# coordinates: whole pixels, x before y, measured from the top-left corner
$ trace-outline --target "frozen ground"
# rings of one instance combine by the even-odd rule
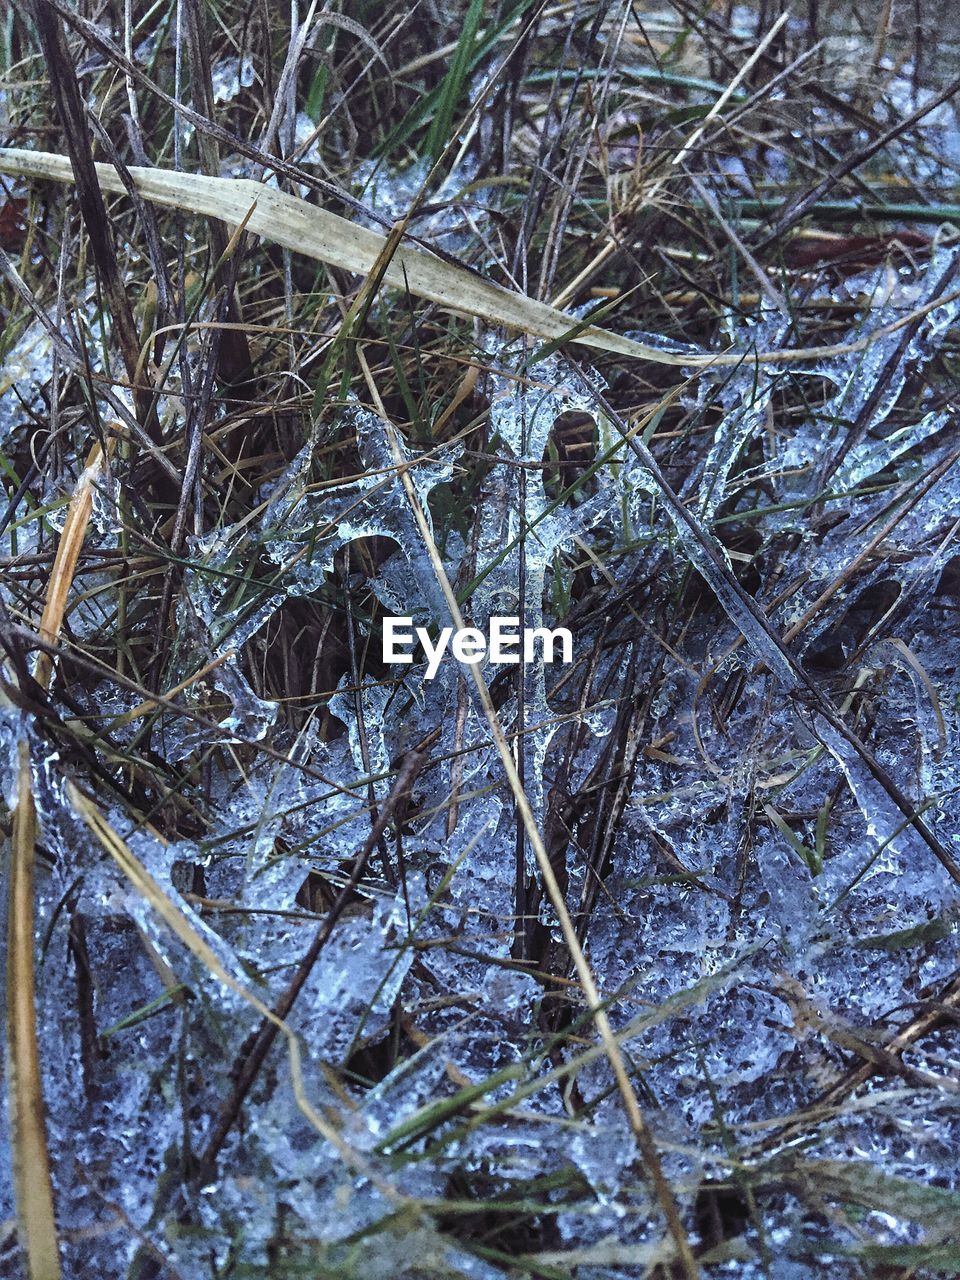
[[[960,659],[960,479],[955,397],[960,245],[947,225],[914,253],[802,282],[805,305],[837,316],[824,358],[759,364],[750,354],[798,345],[792,317],[769,306],[726,311],[716,347],[744,352],[744,363],[676,380],[675,399],[625,442],[638,421],[614,369],[601,373],[479,323],[471,332],[485,431],[405,439],[399,447],[447,573],[473,626],[507,613],[573,630],[576,664],[486,673],[536,819],[704,1275],[783,1280],[960,1272],[960,1063],[956,929],[960,914]],[[669,1236],[471,684],[458,664],[385,668],[376,660],[383,612],[447,626],[449,615],[382,419],[352,386],[335,413],[348,462],[326,469],[332,430],[318,414],[270,460],[269,478],[186,533],[166,620],[130,561],[139,494],[124,453],[97,494],[64,636],[90,663],[60,672],[40,706],[27,683],[2,708],[3,796],[16,807],[19,744],[27,742],[40,829],[36,885],[37,1003],[44,1092],[64,1274],[69,1277],[575,1277],[580,1280],[680,1275]],[[21,630],[40,616],[16,573],[50,551],[88,442],[73,404],[58,474],[30,490],[50,512],[8,521],[4,538],[4,686],[15,691]],[[10,453],[49,405],[54,353],[38,321],[4,350],[0,432]],[[263,1004],[273,1007],[320,936],[285,1023],[205,1168],[202,1159],[255,1048]],[[114,644],[121,610],[137,643],[166,635],[165,705],[145,723],[141,692]],[[465,223],[441,209],[416,230],[456,254],[497,227],[495,203]],[[425,167],[360,174],[371,206],[394,218]],[[163,423],[177,423],[205,350],[198,339],[160,397]],[[19,1275],[9,1154],[0,1183],[1,1274]],[[130,853],[111,857],[66,784],[91,795]],[[228,103],[253,81],[248,64],[215,73],[215,101]],[[338,645],[334,687],[302,704],[329,673],[324,646]],[[93,293],[79,300],[88,334],[100,323]],[[370,863],[331,913],[362,849]],[[137,553],[167,537],[158,516]],[[643,341],[673,348],[676,335],[643,332]],[[285,685],[270,666],[283,648]],[[390,330],[386,303],[370,321]]]
[[[917,1229],[878,1209],[865,1224],[812,1212],[791,1181],[876,1175],[924,1184],[925,1205],[955,1205],[959,1132],[956,1033],[949,1016],[893,1062],[883,1042],[953,987],[958,886],[864,766],[764,663],[763,646],[742,644],[718,590],[687,577],[694,621],[668,640],[644,623],[688,572],[688,560],[641,463],[621,450],[577,507],[555,506],[535,469],[526,476],[526,621],[540,622],[551,565],[586,536],[616,568],[617,600],[586,598],[576,630],[579,655],[591,655],[592,681],[575,683],[542,666],[526,672],[524,757],[537,819],[565,835],[559,867],[599,984],[623,1041],[680,1201],[706,1215],[704,1185],[717,1178],[782,1184],[763,1205],[732,1189],[717,1213],[742,1215],[735,1274],[803,1275],[810,1252],[856,1250],[864,1229],[880,1244],[914,1243]],[[601,1259],[580,1274],[610,1274],[651,1252],[661,1236],[607,1065],[583,1043],[555,1057],[543,982],[513,959],[516,822],[497,758],[456,663],[425,683],[422,670],[338,692],[330,707],[347,732],[324,743],[312,724],[293,737],[230,659],[211,677],[233,707],[214,732],[171,716],[151,744],[170,761],[267,736],[286,762],[215,751],[202,781],[208,829],[196,839],[159,843],[114,810],[111,822],[237,980],[263,995],[283,984],[318,923],[301,905],[311,876],[335,883],[370,831],[363,778],[380,804],[389,792],[391,763],[436,724],[443,732],[374,873],[326,945],[288,1021],[304,1045],[304,1090],[404,1197],[538,1195],[528,1245]],[[923,480],[956,449],[947,410],[923,405],[902,425],[894,412],[905,379],[930,360],[957,314],[955,301],[930,311],[908,346],[896,335],[802,373],[744,370],[700,380],[698,401],[720,411],[683,497],[713,539],[762,486],[761,538],[792,549],[776,558],[780,583],[800,584],[768,617],[783,633],[873,538],[882,511],[908,506],[870,568],[837,593],[792,650],[954,857],[960,854],[955,759],[960,693],[954,644],[960,581],[952,540],[960,512],[955,470],[920,495]],[[39,882],[41,1034],[63,1225],[102,1224],[74,1247],[113,1275],[121,1229],[103,1229],[115,1213],[145,1225],[159,1188],[202,1137],[196,1118],[216,1112],[253,1015],[156,918],[75,816],[63,793],[64,765],[33,716],[7,711],[4,743],[29,735],[45,847]],[[218,1176],[192,1200],[196,1222],[179,1234],[173,1209],[149,1233],[182,1275],[198,1275],[240,1239],[246,1261],[267,1267],[279,1222],[329,1249],[382,1221],[390,1206],[300,1116],[279,1049],[222,1154]],[[342,547],[364,535],[396,542],[367,588],[390,609],[445,621],[400,482],[352,483],[304,495],[309,444],[265,497],[269,560],[288,563],[318,527],[331,530],[227,641],[217,629],[235,621],[210,570],[242,570],[245,531],[228,528],[191,547],[190,589],[182,601],[181,672],[265,632],[283,601],[315,590]],[[537,366],[546,390],[490,380],[502,462],[489,468],[479,500],[477,563],[486,564],[516,537],[518,462],[539,462],[559,414],[592,407],[559,360]],[[813,529],[808,504],[836,447],[822,423],[861,420],[863,437],[828,483],[833,494],[889,482],[837,522],[829,504]],[[890,293],[865,323],[879,328],[904,302],[924,303],[956,262],[946,246],[920,271],[853,281],[847,288]],[[471,619],[516,607],[517,551],[508,553],[472,595]],[[769,429],[785,381],[826,395],[815,426]],[[390,459],[378,419],[355,410],[360,456],[369,472],[381,476]],[[350,1267],[402,1266],[411,1238],[379,1232]],[[414,472],[421,497],[442,495],[461,459],[453,446]],[[440,1124],[429,1109],[472,1082],[486,1082],[476,1124],[466,1104]],[[78,711],[118,716],[129,704],[93,686]],[[79,947],[98,1038],[77,1018]],[[445,1266],[492,1277],[500,1268],[447,1248]],[[352,1064],[357,1076],[345,1096],[324,1077],[323,1063]],[[408,1049],[381,1080],[375,1061],[395,1035]],[[758,601],[774,598],[762,547],[754,558]],[[609,797],[580,817],[571,799],[600,784]],[[590,1060],[575,1074],[576,1108],[564,1086],[578,1052]],[[517,725],[516,695],[504,688],[502,722]],[[446,567],[457,578],[464,548],[451,537]],[[863,416],[881,366],[889,391]],[[115,548],[116,524],[106,520],[93,543]],[[862,1083],[850,1077],[874,1053],[878,1070]],[[510,370],[518,353],[501,347],[491,359]],[[539,929],[552,931],[551,909],[541,904]],[[771,346],[773,331],[740,339]],[[814,1110],[833,1088],[838,1106]],[[751,473],[734,466],[751,449]]]

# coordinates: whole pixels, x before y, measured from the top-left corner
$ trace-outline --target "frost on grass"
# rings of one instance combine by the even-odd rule
[[[332,1273],[502,1277],[522,1254],[587,1277],[638,1274],[668,1253],[664,1226],[529,852],[518,840],[514,804],[466,671],[449,661],[427,682],[421,665],[385,670],[376,657],[382,611],[444,626],[447,612],[382,419],[354,400],[337,411],[350,465],[324,470],[330,436],[319,425],[256,494],[250,510],[186,541],[165,678],[172,689],[206,668],[145,731],[132,690],[62,670],[53,689],[64,717],[106,731],[96,773],[83,737],[68,740],[26,708],[4,708],[0,726],[4,797],[12,806],[18,741],[28,740],[42,837],[37,877],[40,1031],[60,1220],[70,1260],[112,1276],[145,1250],[187,1276],[225,1274],[232,1258],[265,1275],[279,1253]],[[813,1184],[871,1215],[871,1240],[890,1247],[927,1241],[957,1204],[956,1043],[949,1023],[914,1041],[895,1072],[882,1042],[938,999],[953,977],[959,889],[847,740],[796,698],[798,678],[716,566],[744,573],[774,632],[782,635],[854,566],[789,647],[947,849],[960,856],[955,795],[960,679],[944,633],[956,628],[960,575],[952,541],[960,500],[955,469],[926,484],[955,447],[933,364],[959,306],[934,306],[908,331],[883,327],[940,296],[957,263],[957,249],[942,245],[919,270],[867,273],[844,288],[862,307],[845,338],[872,343],[814,366],[743,365],[710,373],[683,394],[691,430],[678,492],[698,531],[668,513],[655,480],[558,356],[480,333],[487,434],[480,464],[463,443],[400,443],[401,461],[468,622],[483,629],[494,614],[575,629],[577,666],[486,672],[500,720],[514,739],[528,794],[690,1234],[706,1241],[721,1182],[745,1274],[804,1275],[812,1240],[844,1270],[862,1224],[813,1215],[803,1194]],[[63,779],[83,780],[141,863],[235,981],[269,1004],[283,991],[352,869],[408,753],[437,728],[425,765],[389,822],[287,1019],[303,1050],[303,1094],[366,1164],[358,1173],[311,1123],[295,1095],[282,1039],[267,1059],[207,1181],[191,1182],[197,1158],[234,1085],[258,1016],[165,927],[69,807]],[[319,598],[334,603],[344,659],[320,713],[291,711],[261,677],[282,619]],[[121,602],[114,578],[86,577],[69,635],[102,648]],[[103,489],[88,542],[92,553],[116,552],[123,494]],[[49,370],[27,339],[7,358],[27,406]],[[787,341],[779,321],[741,322],[730,335],[744,354]],[[154,757],[166,762],[166,793],[129,791]],[[40,517],[8,534],[8,555],[39,546]],[[903,510],[877,555],[855,564],[892,512]],[[922,370],[931,382],[908,416],[898,407]],[[805,1113],[802,1153],[778,1125]],[[108,783],[138,796],[139,816],[109,797]],[[775,1200],[748,1197],[749,1179],[779,1187]],[[84,465],[80,441],[63,461],[67,479]],[[317,655],[298,639],[292,657],[308,666]],[[10,610],[24,609],[13,584],[3,585]],[[11,1215],[9,1171],[3,1171],[3,1215]]]

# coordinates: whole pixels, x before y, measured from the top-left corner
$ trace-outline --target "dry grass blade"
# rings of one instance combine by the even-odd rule
[[[382,254],[387,238],[298,198],[248,179],[225,179],[132,166],[129,172],[141,195],[152,202],[236,224],[245,222],[247,229],[276,244],[356,274],[369,276]],[[405,289],[444,308],[555,341],[562,338],[621,355],[679,365],[690,364],[690,357],[663,352],[592,326],[580,327],[573,317],[403,245],[396,250],[381,277],[386,284]],[[0,148],[0,171],[36,178],[72,183],[74,175],[68,159],[61,155]],[[96,166],[102,189],[123,194],[122,180],[109,165]]]
[[[92,509],[92,489],[97,477],[102,473],[104,462],[103,453],[99,445],[95,445],[88,457],[86,465],[77,482],[59,542],[49,583],[40,626],[40,638],[48,644],[54,644],[59,634],[66,608],[67,599]],[[48,687],[52,672],[52,658],[47,650],[40,652],[36,673],[37,682],[44,688]]]
[[[31,791],[29,746],[21,741],[18,786],[18,802],[14,817],[9,913],[7,1018],[11,1065],[9,1086],[11,1103],[14,1165],[18,1217],[31,1280],[49,1280],[60,1275],[59,1257],[44,1119],[42,1082],[37,1035],[33,950],[34,944],[33,871],[36,837],[36,811]],[[76,486],[55,557],[40,626],[41,639],[52,645],[59,634],[74,573],[92,508],[92,483],[104,464],[100,446],[95,446]],[[36,669],[36,681],[46,689],[52,674],[52,661],[47,651],[42,651]]]
[[[780,30],[788,22],[790,15],[786,10],[773,24],[737,73],[731,80],[724,91],[705,115],[691,136],[672,159],[671,166],[678,166],[693,151],[703,135],[708,125],[723,109],[731,97],[769,47]]]
[[[661,350],[594,326],[585,324],[546,304],[502,287],[475,274],[406,246],[398,247],[381,275],[385,284],[408,291],[453,313],[469,315],[553,342],[566,341],[624,357],[690,369],[741,365],[745,360],[780,363],[827,358],[866,349],[881,335],[899,330],[957,295],[946,295],[850,344],[752,353],[684,354]],[[130,167],[128,174],[142,197],[149,201],[237,225],[283,247],[358,275],[371,275],[382,256],[387,238],[304,200],[248,179],[217,178],[144,167]],[[44,180],[73,182],[73,171],[67,156],[13,148],[0,148],[0,172]],[[113,167],[97,163],[97,175],[103,190],[124,195],[125,186]]]
[[[57,1280],[61,1273],[44,1118],[41,1065],[36,1028],[33,919],[33,872],[36,832],[36,815],[31,789],[29,747],[22,741],[19,748],[18,801],[14,816],[10,882],[7,968],[8,1078],[12,1135],[12,1152],[18,1225],[30,1280]]]
[[[37,1035],[33,948],[34,944],[33,873],[36,837],[36,811],[31,790],[29,746],[21,741],[18,786],[18,804],[15,813],[9,908],[8,976],[8,1032],[11,1058],[10,1089],[17,1210],[31,1280],[50,1280],[60,1274],[51,1180],[43,1114],[43,1095]],[[105,462],[100,445],[95,445],[75,487],[53,565],[40,626],[40,639],[52,645],[58,637],[92,508],[92,487]],[[36,673],[36,681],[46,689],[52,674],[52,660],[47,649],[40,653]]]

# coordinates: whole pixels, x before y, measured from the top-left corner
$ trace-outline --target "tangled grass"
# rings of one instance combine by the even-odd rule
[[[960,1274],[956,924],[960,914],[956,748],[960,722],[956,334],[960,313],[955,52],[949,9],[861,12],[566,3],[256,5],[38,0],[1,7],[0,462],[4,474],[0,694],[7,880],[7,1127],[1,1272],[31,1277],[211,1277],[904,1277]],[[392,614],[432,630],[508,616],[574,633],[570,665],[392,665],[382,661],[382,619]]]

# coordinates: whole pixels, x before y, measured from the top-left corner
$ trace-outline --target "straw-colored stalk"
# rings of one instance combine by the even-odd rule
[[[17,805],[14,815],[9,895],[7,977],[8,1079],[12,1135],[12,1155],[19,1234],[30,1280],[58,1280],[61,1274],[50,1167],[45,1128],[41,1062],[36,1022],[33,879],[36,849],[37,815],[31,788],[30,750],[27,740],[20,742]],[[72,496],[53,565],[40,626],[40,639],[51,645],[59,635],[73,578],[92,509],[92,486],[105,465],[99,444],[92,450]],[[53,668],[49,652],[43,651],[37,663],[36,680],[44,688],[48,688]]]
[[[386,285],[408,291],[453,313],[474,317],[552,342],[569,342],[625,357],[689,369],[739,365],[745,361],[784,363],[822,359],[866,349],[883,334],[897,331],[960,293],[944,295],[852,343],[823,347],[744,353],[691,354],[661,350],[576,319],[550,305],[498,285],[468,270],[403,243],[390,255],[381,278]],[[126,171],[143,200],[216,219],[308,257],[357,275],[370,276],[382,255],[388,238],[305,200],[250,179],[221,178],[132,165]],[[72,183],[75,177],[68,156],[24,149],[0,148],[0,172],[36,179]],[[115,167],[98,162],[96,175],[104,191],[123,195],[126,190]]]

